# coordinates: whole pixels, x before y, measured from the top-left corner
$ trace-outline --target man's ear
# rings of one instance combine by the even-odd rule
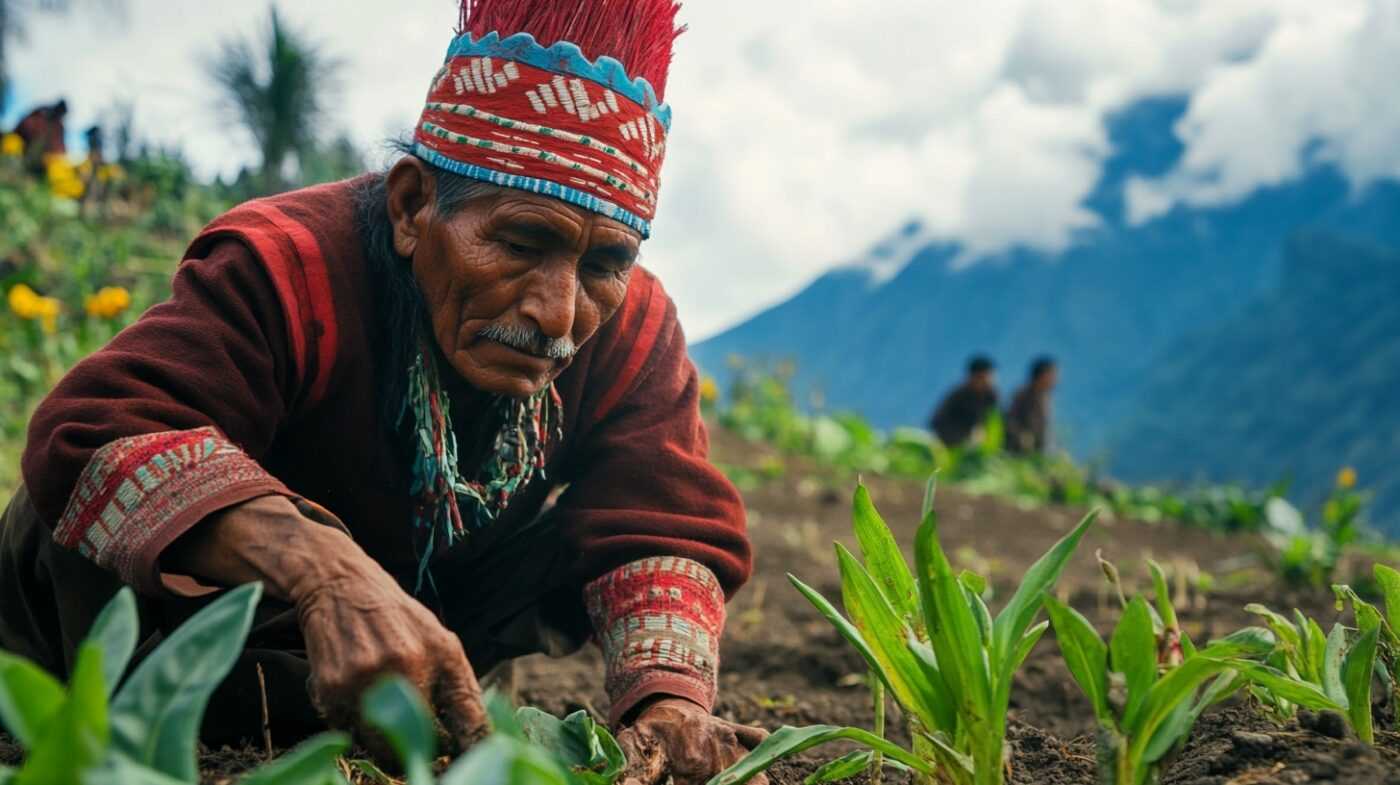
[[[388,217],[393,228],[393,243],[396,251],[401,257],[410,258],[414,255],[417,245],[425,235],[434,211],[436,182],[425,163],[413,156],[405,156],[394,164],[386,176],[386,188]]]

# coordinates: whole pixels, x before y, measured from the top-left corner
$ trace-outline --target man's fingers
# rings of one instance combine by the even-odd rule
[[[766,739],[770,735],[768,731],[760,727],[731,722],[726,723],[734,733],[740,744],[751,750]]]
[[[488,721],[482,698],[482,693],[474,673],[463,654],[442,667],[439,672],[432,698],[432,703],[451,741],[458,746],[457,753],[464,751],[488,733]]]
[[[618,734],[617,740],[625,755],[627,763],[623,781],[624,785],[657,785],[662,781],[666,768],[666,756],[655,738],[640,733],[634,727],[625,729]]]

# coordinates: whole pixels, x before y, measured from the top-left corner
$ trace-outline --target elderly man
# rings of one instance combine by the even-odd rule
[[[1005,416],[1007,450],[1027,454],[1043,454],[1050,446],[1051,408],[1051,395],[1058,382],[1058,366],[1053,357],[1041,356],[1032,361],[1026,383],[1017,391]]]
[[[963,446],[978,437],[988,415],[996,410],[998,394],[995,384],[995,366],[991,359],[984,355],[976,355],[968,360],[965,380],[947,392],[930,418],[929,427],[944,444],[953,447]]]
[[[706,459],[707,437],[697,409],[697,381],[672,304],[655,277],[635,263],[654,210],[671,110],[661,102],[676,26],[673,0],[483,1],[463,4],[459,32],[431,86],[413,143],[388,172],[247,203],[216,220],[194,240],[173,281],[173,295],[69,373],[35,412],[23,461],[24,482],[0,528],[0,644],[63,672],[96,612],[121,583],[138,588],[153,636],[173,626],[212,589],[260,579],[269,595],[241,663],[216,699],[205,729],[210,739],[257,733],[261,698],[255,666],[264,670],[274,733],[297,736],[322,724],[353,725],[360,690],[385,671],[413,678],[458,743],[467,744],[484,726],[477,675],[528,652],[567,653],[593,637],[603,649],[611,713],[639,781],[699,782],[733,762],[764,734],[711,717],[725,601],[747,578],[752,564],[737,492]]]

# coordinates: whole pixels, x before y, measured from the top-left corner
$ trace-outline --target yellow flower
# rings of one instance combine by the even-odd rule
[[[1357,479],[1357,473],[1353,467],[1349,466],[1344,466],[1338,473],[1336,479],[1336,487],[1340,489],[1347,490],[1352,488],[1356,485]]]
[[[125,176],[124,170],[119,164],[109,163],[99,167],[97,171],[97,180],[100,182],[121,181]]]
[[[25,145],[23,140],[18,134],[12,133],[8,133],[0,137],[0,155],[12,157],[18,157],[23,155]]]
[[[128,308],[132,301],[129,293],[125,288],[118,286],[110,286],[101,288],[96,294],[85,297],[85,310],[91,316],[101,318],[114,318]]]
[[[19,318],[27,320],[35,318],[38,314],[39,302],[42,298],[28,285],[21,283],[12,287],[8,294],[8,303],[11,310]]]
[[[83,182],[73,164],[62,154],[49,155],[45,160],[46,174],[50,189],[55,195],[65,198],[74,199],[81,197],[84,191]]]
[[[702,402],[708,404],[715,402],[719,395],[719,390],[716,382],[712,377],[704,376],[700,383],[699,394]]]

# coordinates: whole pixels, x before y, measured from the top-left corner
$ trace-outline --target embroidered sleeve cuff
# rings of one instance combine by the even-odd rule
[[[605,687],[611,701],[609,721],[614,725],[638,702],[649,695],[664,694],[687,698],[711,710],[715,699],[719,641],[725,618],[724,595],[716,576],[701,563],[678,557],[652,557],[624,565],[585,586],[585,602],[606,662]]]
[[[156,570],[158,556],[174,539],[211,513],[246,500],[271,493],[290,495],[285,486],[211,426],[197,429],[146,434],[119,439],[97,450],[80,476],[67,507],[54,532],[54,540],[63,547],[74,548],[100,566],[115,572],[121,580],[150,595],[164,592]]]

